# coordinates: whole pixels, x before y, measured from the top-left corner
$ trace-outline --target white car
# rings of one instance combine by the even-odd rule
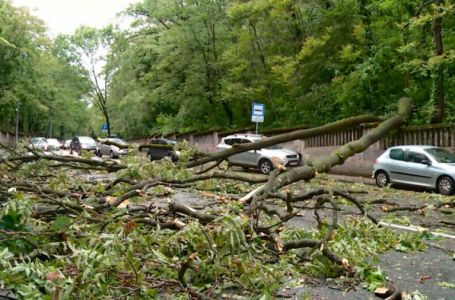
[[[60,143],[57,139],[51,138],[47,138],[49,139],[46,139],[48,146],[48,150],[59,150],[60,148]]]
[[[46,151],[48,150],[49,146],[47,142],[46,138],[42,137],[34,137],[30,139],[30,142],[29,147],[35,149]]]
[[[228,157],[228,162],[233,165],[241,166],[245,169],[258,167],[263,174],[268,174],[273,170],[277,163],[286,166],[298,166],[301,162],[301,155],[294,151],[282,147],[278,145],[277,145],[257,150],[252,150],[232,155],[233,156]],[[217,148],[219,151],[231,148],[235,144],[241,144],[255,142],[265,138],[263,135],[245,134],[235,134],[223,138]]]

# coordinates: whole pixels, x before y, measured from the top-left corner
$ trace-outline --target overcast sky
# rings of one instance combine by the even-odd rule
[[[49,29],[50,35],[55,36],[60,33],[72,34],[76,28],[83,24],[84,25],[100,28],[109,23],[115,20],[116,14],[128,7],[130,3],[138,2],[140,0],[12,0],[14,6],[24,6],[29,7],[33,14],[39,17],[45,21]]]

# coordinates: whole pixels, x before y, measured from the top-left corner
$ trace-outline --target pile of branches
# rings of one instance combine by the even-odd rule
[[[147,164],[139,158],[126,158],[124,163],[44,154],[29,148],[26,155],[14,149],[4,147],[10,154],[8,158],[1,159],[0,214],[0,249],[0,297],[17,298],[39,298],[46,294],[51,295],[53,299],[109,297],[118,298],[139,298],[163,295],[188,295],[192,298],[218,298],[232,294],[249,296],[262,294],[279,296],[280,281],[291,275],[298,277],[301,271],[315,272],[318,262],[327,265],[327,276],[344,276],[352,285],[362,279],[352,262],[360,258],[343,256],[340,250],[331,250],[331,243],[339,237],[339,198],[357,206],[359,219],[353,226],[369,227],[369,238],[375,234],[385,234],[377,225],[377,221],[349,191],[320,189],[292,193],[292,187],[312,179],[355,154],[363,151],[389,131],[402,125],[411,111],[409,99],[400,99],[398,113],[385,119],[374,129],[358,140],[348,143],[327,156],[291,170],[278,165],[269,176],[228,171],[217,168],[231,155],[295,139],[306,138],[346,127],[380,120],[375,116],[363,116],[347,119],[313,129],[302,130],[254,143],[239,145],[223,152],[173,164],[166,159],[159,163]],[[213,195],[214,203],[201,207],[166,198],[177,189],[202,188],[208,184],[238,186],[239,181],[241,188],[236,195]],[[303,209],[313,209],[318,231],[311,231],[285,226],[289,221],[299,216]],[[86,176],[94,172],[115,174],[103,182],[87,183]],[[390,247],[398,240],[390,238]],[[245,189],[250,189],[249,193],[241,195]]]

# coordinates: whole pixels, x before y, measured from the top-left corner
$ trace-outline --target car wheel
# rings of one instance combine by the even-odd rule
[[[96,152],[96,156],[101,158],[102,156],[102,154],[100,150],[97,150]]]
[[[111,149],[110,153],[110,157],[113,159],[117,158],[117,156],[115,156],[113,151]]]
[[[390,181],[388,175],[385,171],[379,170],[381,171],[377,171],[375,175],[375,180],[378,187],[384,187],[388,185]]]
[[[437,185],[437,192],[443,195],[452,195],[454,191],[454,183],[453,179],[447,176],[443,176],[438,180]]]
[[[259,164],[259,166],[261,173],[265,174],[269,174],[273,169],[273,165],[271,161],[267,159],[262,159]]]

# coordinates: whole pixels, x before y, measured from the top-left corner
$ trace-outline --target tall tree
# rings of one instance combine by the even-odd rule
[[[12,131],[16,124],[16,109],[18,108],[19,123],[17,128],[25,135],[47,135],[53,131],[62,137],[86,129],[82,126],[86,123],[82,121],[86,105],[82,100],[87,93],[86,76],[70,61],[64,59],[58,55],[58,41],[54,41],[48,37],[43,21],[31,15],[27,9],[14,7],[10,1],[0,0],[0,34],[2,38],[0,44],[0,130]]]
[[[145,0],[129,8],[127,13],[135,19],[132,26],[123,32],[124,39],[115,42],[119,46],[111,52],[117,58],[111,96],[116,98],[111,110],[115,119],[123,119],[123,123],[115,121],[125,135],[139,135],[219,128],[231,129],[250,126],[251,102],[258,101],[266,103],[265,127],[284,126],[299,124],[316,125],[335,119],[367,111],[382,114],[395,109],[393,99],[403,95],[413,97],[417,110],[413,122],[422,123],[439,122],[444,114],[449,121],[454,120],[455,104],[450,99],[455,98],[455,64],[455,52],[446,50],[454,46],[454,32],[441,29],[454,26],[452,1],[432,0],[423,1],[343,0],[320,1],[312,0],[249,0],[183,1]],[[124,107],[133,107],[127,113]]]
[[[107,125],[107,130],[109,137],[111,134],[111,125],[109,113],[109,90],[114,70],[110,60],[110,56],[107,52],[111,45],[113,40],[113,26],[108,26],[100,30],[92,27],[82,26],[75,31],[72,40],[79,54],[82,61],[89,73],[89,77],[91,81],[92,89],[92,102],[99,110],[102,114]]]
[[[444,99],[445,95],[444,86],[444,64],[445,63],[441,62],[437,69],[433,85],[433,89],[435,106],[435,111],[434,115],[432,119],[432,123],[442,123],[444,119],[444,106],[445,108]],[[433,36],[435,47],[435,55],[441,57],[443,56],[444,52],[443,48],[442,29],[442,0],[434,0],[435,10],[436,15],[433,21]]]

